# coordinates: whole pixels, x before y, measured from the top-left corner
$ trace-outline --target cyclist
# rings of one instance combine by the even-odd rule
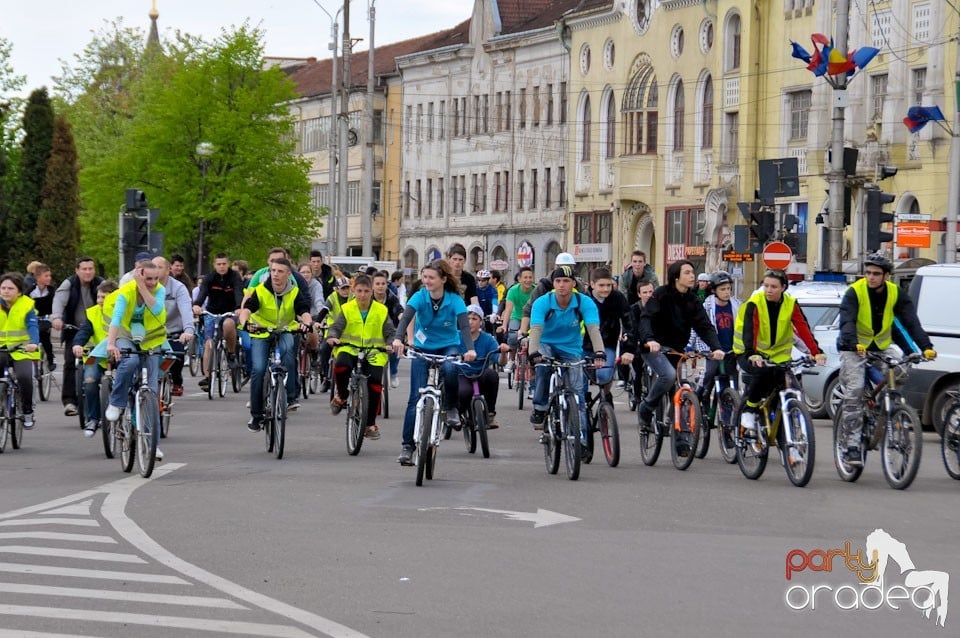
[[[402,270],[397,270],[390,274],[390,285],[392,286],[392,290],[397,296],[401,306],[405,306],[408,294],[408,290]]]
[[[199,316],[203,313],[204,303],[208,312],[217,315],[236,312],[240,307],[243,299],[244,287],[243,280],[240,274],[231,268],[228,254],[219,253],[214,256],[214,271],[203,277],[193,308],[193,313]],[[216,329],[214,320],[208,320],[203,323],[204,336],[203,369],[208,372],[199,383],[201,389],[205,391],[209,390],[213,339]],[[236,351],[238,340],[236,319],[231,317],[220,318],[220,327],[227,344],[228,364],[233,371],[237,365]]]
[[[86,310],[86,321],[82,324],[73,341],[73,354],[78,359],[82,358],[85,345],[94,346],[107,338],[110,318],[103,315],[104,303],[108,295],[118,289],[117,283],[111,280],[106,280],[97,287],[97,304]],[[102,407],[100,400],[100,382],[106,366],[105,361],[92,358],[84,364],[84,379],[83,390],[84,412],[86,419],[83,433],[85,437],[93,437],[99,424]]]
[[[501,272],[497,270],[490,270],[490,283],[496,290],[496,303],[499,308],[503,307],[505,300],[506,288],[503,282],[503,277]]]
[[[653,266],[647,263],[646,253],[640,250],[636,250],[632,252],[630,264],[621,275],[618,282],[620,292],[624,294],[631,303],[637,298],[637,284],[641,281],[648,281],[652,283],[655,288],[659,285]]]
[[[551,277],[548,276],[540,279],[534,288],[527,302],[523,308],[523,315],[519,331],[521,335],[525,335],[529,328],[532,305],[537,298],[548,293],[553,290],[553,283]],[[572,254],[568,253],[559,253],[555,260],[555,269],[564,266],[569,266],[573,269],[576,265],[576,261]],[[587,287],[585,283],[577,279],[575,274],[575,290],[580,291],[586,291]]]
[[[601,336],[605,358],[604,367],[596,369],[596,383],[603,388],[605,399],[612,404],[610,389],[615,371],[616,354],[623,334],[629,332],[629,314],[630,306],[625,296],[617,289],[610,270],[605,267],[594,268],[591,274],[591,287],[590,296],[596,305],[598,310]],[[593,350],[589,339],[584,339],[584,352],[587,357]],[[588,384],[584,379],[584,390]]]
[[[285,257],[272,260],[267,280],[257,285],[250,296],[244,300],[238,315],[239,329],[248,330],[247,322],[263,328],[274,329],[281,327],[295,328],[298,321],[305,326],[313,325],[310,313],[310,300],[304,288],[295,285],[291,277],[293,266]],[[251,333],[250,418],[247,425],[249,431],[256,432],[261,429],[264,412],[263,399],[263,386],[268,357],[269,333]],[[288,411],[297,404],[298,380],[294,373],[296,369],[296,350],[292,333],[285,333],[278,336],[278,340],[282,362],[287,371],[286,389],[288,401]]]
[[[661,346],[667,346],[676,351],[683,351],[690,337],[690,330],[694,330],[712,351],[711,357],[719,361],[724,356],[716,333],[694,291],[696,280],[693,264],[687,260],[678,260],[669,265],[667,271],[667,284],[657,288],[644,306],[637,325],[631,327],[634,343],[647,349],[642,355],[643,361],[655,373],[657,377],[638,406],[638,427],[648,428],[656,406],[663,394],[669,391],[675,380],[675,367],[661,350]],[[690,453],[688,442],[680,440],[676,446],[681,455]]]
[[[523,317],[524,308],[533,291],[534,274],[532,267],[522,267],[518,273],[518,282],[507,291],[506,298],[502,315],[506,320],[497,328],[498,332],[507,332],[507,340],[510,350],[509,360],[504,370],[508,374],[513,371],[518,344],[518,333]]]
[[[75,273],[63,281],[54,293],[53,312],[51,316],[54,329],[60,331],[62,342],[66,344],[64,354],[64,364],[61,391],[61,397],[65,416],[77,416],[77,402],[75,378],[76,370],[76,360],[73,354],[72,342],[78,328],[72,327],[68,328],[64,325],[81,326],[86,318],[85,311],[96,303],[96,290],[103,279],[96,275],[95,263],[92,257],[82,256],[76,260]]]
[[[127,405],[129,390],[140,369],[139,357],[122,357],[121,348],[132,348],[134,342],[138,342],[143,351],[166,346],[166,290],[159,282],[160,271],[151,260],[144,260],[137,263],[130,282],[121,286],[105,299],[103,313],[110,318],[107,339],[99,343],[91,353],[91,357],[100,358],[108,356],[117,363],[114,376],[114,382],[105,416],[108,421],[117,421]],[[158,385],[159,363],[156,357],[148,357],[148,385],[156,393]],[[159,423],[159,404],[151,406],[157,410],[155,423]],[[157,447],[156,460],[163,460],[163,453]]]
[[[333,293],[336,276],[331,266],[325,263],[324,264],[322,252],[318,250],[311,250],[310,254],[309,263],[313,277],[316,280],[321,284],[322,290],[321,300],[326,298]]]
[[[186,345],[194,339],[195,335],[194,313],[191,304],[191,296],[185,285],[169,276],[170,263],[163,256],[158,256],[152,259],[159,269],[159,282],[167,291],[166,299],[168,342],[173,350],[180,353],[184,352]],[[169,370],[172,383],[171,392],[173,396],[183,396],[183,360],[179,358],[174,360]]]
[[[488,270],[481,270],[477,272],[477,298],[478,304],[485,312],[485,319],[496,313],[498,309],[498,303],[497,290],[494,286],[490,284],[491,274]],[[490,325],[487,326],[489,332]]]
[[[641,279],[637,282],[636,287],[637,300],[631,304],[626,324],[628,328],[621,345],[621,367],[620,374],[626,384],[629,377],[629,369],[626,367],[632,365],[635,375],[634,395],[639,402],[642,388],[643,359],[640,355],[646,348],[641,344],[636,343],[638,332],[635,328],[639,325],[640,317],[644,307],[652,296],[656,286],[653,281]]]
[[[320,281],[313,276],[313,269],[310,263],[302,263],[298,268],[298,270],[307,283],[311,301],[311,308],[310,312],[315,322],[321,320],[326,313],[324,289]],[[309,354],[311,366],[319,366],[319,336],[317,332],[311,331],[306,336],[307,346],[307,350]]]
[[[447,255],[447,261],[452,270],[452,274],[457,278],[460,283],[461,296],[466,304],[478,304],[477,287],[477,282],[475,277],[471,274],[463,269],[467,255],[466,250],[462,244],[456,243],[449,248]]]
[[[34,280],[32,287],[26,288],[26,293],[34,302],[39,324],[40,340],[43,350],[49,364],[48,368],[51,373],[56,369],[56,365],[51,338],[51,323],[49,317],[52,312],[53,307],[54,291],[51,285],[52,273],[50,267],[42,263],[36,263],[33,270]]]
[[[588,295],[575,291],[576,280],[572,266],[559,266],[551,274],[553,291],[537,299],[533,304],[530,317],[531,327],[529,338],[529,362],[535,366],[544,355],[566,362],[575,362],[583,359],[585,330],[592,348],[595,365],[599,368],[605,364],[606,356],[600,332],[599,315],[596,304]],[[539,366],[535,368],[536,383],[530,420],[536,430],[542,429],[548,405],[549,377],[549,367]],[[586,423],[586,409],[582,371],[578,367],[568,370],[567,379],[570,388],[578,392],[582,428]]]
[[[33,402],[33,379],[34,361],[39,361],[41,357],[39,327],[33,299],[23,294],[24,280],[22,274],[15,272],[9,272],[0,276],[0,346],[12,347],[23,346],[22,351],[0,354],[0,363],[6,368],[10,358],[16,375],[19,386],[24,420],[23,425],[24,429],[31,429],[34,425]]]
[[[359,346],[369,346],[385,348],[392,352],[393,347],[387,345],[393,341],[395,328],[385,305],[373,299],[373,283],[369,275],[361,274],[356,277],[353,287],[353,298],[344,304],[341,312],[328,332],[327,343],[334,348],[334,378],[336,393],[331,402],[331,411],[335,416],[346,406],[350,371],[357,366]],[[365,436],[372,439],[380,438],[379,428],[375,422],[380,403],[382,390],[383,367],[389,360],[386,352],[375,352],[368,356],[369,373],[367,384],[369,388],[367,418],[365,426]]]
[[[898,320],[910,339],[922,350],[926,359],[931,360],[937,357],[931,340],[921,326],[912,300],[889,280],[893,264],[882,253],[867,255],[864,262],[865,277],[857,281],[849,287],[842,298],[839,311],[840,325],[837,345],[841,358],[840,383],[844,393],[842,427],[847,443],[846,463],[859,466],[862,462],[860,447],[862,422],[861,405],[867,351],[888,352],[894,339],[905,353],[915,350],[900,330],[894,331],[894,320]]]
[[[499,376],[495,369],[487,365],[486,357],[492,352],[505,352],[510,348],[505,344],[499,344],[492,335],[483,331],[485,317],[483,308],[472,303],[467,309],[470,331],[477,357],[475,361],[460,368],[459,385],[459,409],[469,414],[471,400],[473,396],[473,382],[465,374],[475,375],[479,373],[478,384],[487,406],[488,420],[487,429],[497,429],[499,426],[496,419],[496,405],[500,381]],[[454,429],[460,429],[459,422]],[[492,364],[497,360],[491,359]]]
[[[398,324],[403,313],[403,307],[398,298],[389,288],[389,272],[381,270],[372,276],[374,299],[387,307],[388,314],[395,328]],[[398,369],[399,363],[399,358],[396,353],[391,351],[389,355],[390,377],[390,387],[396,389],[399,385]]]
[[[413,341],[416,348],[428,353],[442,355],[452,355],[463,352],[463,360],[469,362],[477,359],[470,333],[466,307],[460,294],[460,283],[449,264],[442,259],[433,261],[421,270],[422,287],[409,298],[399,325],[393,345],[396,352],[402,357],[404,346],[401,338],[407,334],[407,328],[413,320]],[[404,417],[401,453],[397,461],[403,466],[412,466],[412,455],[415,448],[414,437],[416,405],[419,399],[419,389],[426,385],[428,366],[424,360],[415,358],[411,363],[410,391]],[[442,372],[444,381],[443,408],[446,412],[446,422],[448,426],[459,425],[459,415],[457,407],[458,372],[456,366],[449,362],[443,365]]]
[[[826,355],[821,351],[797,302],[792,296],[783,294],[788,284],[787,275],[781,270],[768,270],[764,275],[762,289],[754,293],[739,309],[734,328],[734,352],[738,355],[741,368],[748,374],[745,384],[745,403],[742,411],[741,428],[748,436],[756,426],[756,417],[760,403],[777,386],[783,384],[785,371],[771,366],[764,366],[765,358],[774,363],[782,363],[790,360],[795,334],[815,357],[818,365],[825,365]]]
[[[736,387],[738,375],[736,373],[736,356],[733,352],[734,325],[741,304],[739,300],[732,296],[733,284],[732,278],[726,271],[719,271],[711,276],[711,293],[704,302],[704,309],[708,318],[715,329],[722,349],[729,354],[725,355],[725,369]],[[708,358],[701,385],[697,391],[703,403],[709,396],[715,379],[720,369],[720,362]],[[706,350],[706,345],[693,334],[694,350],[701,351]]]
[[[328,310],[324,326],[325,330],[329,330],[341,312],[342,306],[351,299],[350,280],[342,275],[335,278],[335,290],[326,298],[326,306]],[[328,392],[332,380],[327,378],[332,350],[328,343],[325,341],[319,345],[319,364],[322,381],[320,391],[321,393]]]
[[[700,273],[697,277],[697,286],[696,295],[702,304],[710,293],[711,275],[707,273]]]

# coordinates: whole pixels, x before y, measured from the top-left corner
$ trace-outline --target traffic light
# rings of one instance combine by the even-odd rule
[[[139,249],[146,249],[149,245],[150,233],[149,222],[149,218],[145,217],[133,216],[127,215],[123,217],[123,244],[126,246]]]
[[[748,224],[750,240],[752,244],[758,244],[761,246],[772,238],[775,232],[775,218],[773,212],[760,206],[760,202],[739,202],[738,207]],[[752,252],[759,252],[759,250],[751,251]]]
[[[894,194],[884,192],[877,187],[867,189],[866,212],[866,249],[871,252],[878,251],[883,243],[891,242],[894,237],[893,232],[882,231],[881,225],[894,222],[894,215],[883,211],[884,206],[891,203],[896,199]]]
[[[143,191],[136,189],[126,189],[125,193],[126,197],[126,210],[131,213],[146,209],[148,207],[145,195]]]

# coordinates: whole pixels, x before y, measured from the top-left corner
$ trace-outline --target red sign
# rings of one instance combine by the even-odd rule
[[[790,248],[786,243],[778,241],[774,241],[765,246],[762,255],[763,262],[766,267],[772,269],[785,269],[792,262],[792,252]]]

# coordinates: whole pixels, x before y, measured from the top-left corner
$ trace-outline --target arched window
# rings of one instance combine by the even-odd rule
[[[580,115],[581,141],[581,160],[589,163],[591,155],[591,107],[589,95],[585,95],[582,101]]]
[[[714,105],[713,89],[711,76],[707,75],[703,81],[703,87],[701,105],[701,120],[702,124],[701,132],[700,145],[702,149],[712,149],[713,145]]]
[[[724,53],[725,71],[732,71],[740,68],[741,54],[741,19],[739,14],[733,12],[728,19],[725,31],[724,46]]]
[[[415,279],[419,278],[419,261],[417,252],[413,249],[409,249],[404,253],[403,260],[404,269],[409,269],[411,276]]]
[[[613,92],[609,91],[606,96],[605,123],[606,127],[604,145],[604,157],[613,159],[616,155],[616,109]]]
[[[560,245],[556,241],[552,241],[547,244],[544,253],[544,260],[545,272],[547,273],[551,272],[555,265],[556,256],[562,251]]]
[[[648,63],[641,63],[630,80],[624,94],[622,107],[624,126],[624,153],[629,154],[655,154],[657,150],[658,102],[658,88],[652,65]]]
[[[682,81],[678,81],[675,87],[673,105],[673,151],[682,151],[684,147],[684,90]]]

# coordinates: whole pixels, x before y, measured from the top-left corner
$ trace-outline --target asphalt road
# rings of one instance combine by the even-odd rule
[[[874,455],[858,484],[842,483],[832,465],[828,422],[817,422],[818,456],[814,478],[804,490],[792,487],[774,458],[759,481],[748,481],[714,449],[684,473],[673,469],[667,448],[654,468],[641,464],[633,415],[619,402],[623,453],[619,468],[610,468],[598,457],[575,482],[545,473],[542,452],[513,391],[502,385],[498,430],[491,432],[491,459],[468,454],[458,433],[440,447],[435,480],[416,488],[413,469],[397,465],[405,378],[378,441],[366,441],[358,458],[346,455],[342,417],[332,417],[324,399],[313,397],[289,421],[285,458],[278,460],[264,450],[263,436],[247,432],[243,395],[209,401],[189,379],[187,395],[177,401],[171,435],[161,445],[167,457],[152,480],[122,474],[117,460],[105,460],[99,437],[84,440],[75,419],[63,417],[58,400],[38,406],[38,426],[27,434],[23,449],[0,454],[0,636],[321,635],[395,637],[687,636],[956,635],[960,620],[947,613],[942,629],[894,591],[876,610],[839,608],[856,602],[876,606],[878,596],[865,594],[840,555],[827,564],[814,550],[863,549],[868,535],[881,528],[900,543],[873,544],[890,556],[882,588],[936,581],[937,571],[960,576],[960,557],[953,544],[959,524],[958,484],[944,473],[935,436],[927,434],[920,474],[909,491],[889,490]],[[786,580],[786,558],[791,554],[796,570]],[[817,585],[812,610],[807,594]]]

